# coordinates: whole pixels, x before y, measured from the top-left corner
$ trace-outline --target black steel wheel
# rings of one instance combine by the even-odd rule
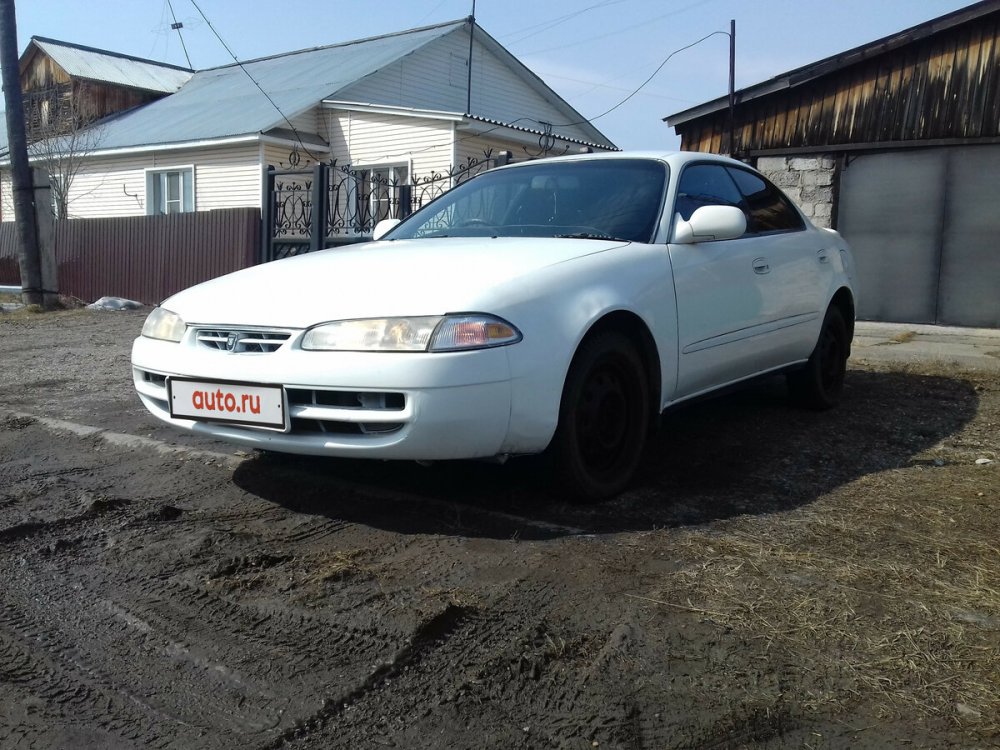
[[[592,336],[582,343],[568,372],[561,403],[558,427],[550,449],[555,465],[556,491],[569,499],[583,502],[604,499],[620,493],[626,486],[638,466],[649,425],[649,390],[645,368],[635,346],[622,334],[610,331]]]
[[[787,381],[791,394],[796,401],[805,406],[816,409],[823,410],[836,406],[839,402],[843,387],[849,350],[849,343],[846,324],[838,308],[830,307],[826,314],[816,346],[805,366],[788,374]]]

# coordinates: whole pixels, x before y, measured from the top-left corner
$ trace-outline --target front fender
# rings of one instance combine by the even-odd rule
[[[555,432],[563,389],[572,360],[580,344],[592,328],[610,314],[623,311],[633,314],[648,328],[659,356],[661,406],[675,390],[677,337],[676,308],[668,255],[664,246],[634,245],[590,256],[549,268],[527,294],[523,289],[521,300],[505,306],[504,316],[521,329],[524,339],[508,349],[512,383],[510,425],[503,452],[513,453],[538,453],[547,446]]]

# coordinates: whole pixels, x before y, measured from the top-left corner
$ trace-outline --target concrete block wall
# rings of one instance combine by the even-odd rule
[[[834,208],[834,186],[836,178],[836,160],[833,156],[817,155],[801,157],[760,157],[757,162],[757,169],[783,190],[815,225],[823,227],[832,227]]]

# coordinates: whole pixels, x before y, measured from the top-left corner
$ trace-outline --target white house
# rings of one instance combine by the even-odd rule
[[[88,125],[89,139],[82,165],[68,188],[69,218],[127,216],[261,206],[263,173],[267,166],[300,167],[333,159],[356,170],[360,181],[375,178],[409,184],[436,173],[446,173],[489,150],[510,152],[514,160],[581,150],[614,150],[615,145],[472,20],[468,19],[197,71],[193,71],[72,44],[33,37],[21,59],[22,85],[43,70],[60,82],[88,82],[103,98],[132,104],[140,94],[147,100]],[[12,220],[9,169],[2,143],[0,182],[2,220]]]

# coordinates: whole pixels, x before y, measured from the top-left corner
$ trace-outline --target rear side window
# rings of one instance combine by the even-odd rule
[[[713,205],[735,206],[746,210],[742,196],[724,167],[718,165],[696,164],[685,168],[679,181],[675,210],[685,221],[689,220],[694,211],[702,206]]]
[[[804,229],[804,222],[789,200],[771,183],[756,174],[737,168],[727,168],[745,200],[745,206],[748,216],[748,233],[759,233],[800,230]]]

